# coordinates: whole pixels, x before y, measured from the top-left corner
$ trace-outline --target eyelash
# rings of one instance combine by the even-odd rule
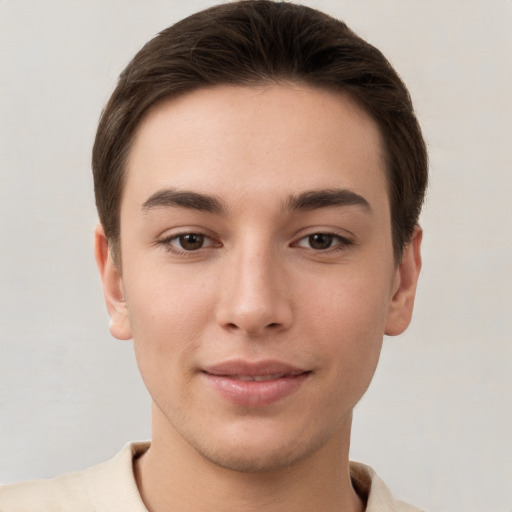
[[[330,232],[318,231],[305,236],[301,238],[296,242],[291,245],[305,248],[306,250],[310,250],[316,253],[324,253],[337,252],[342,251],[353,244],[353,242],[347,238],[342,236],[335,233]],[[303,241],[309,239],[309,242],[311,245],[312,237],[321,236],[330,238],[331,245],[324,249],[316,249],[312,247],[305,247],[299,243]]]
[[[170,236],[158,241],[158,245],[165,247],[167,251],[181,255],[192,255],[200,251],[212,247],[217,248],[223,245],[219,242],[215,242],[212,238],[205,234],[200,232],[184,232]],[[291,243],[291,247],[299,247],[317,253],[329,253],[342,251],[355,243],[347,238],[331,232],[325,231],[318,231],[302,237],[296,242]],[[306,247],[300,243],[308,240],[311,246],[312,238],[320,236],[330,238],[329,239],[330,246],[326,248],[320,248]],[[201,239],[201,245],[195,249],[187,249],[182,246],[182,240],[186,237],[197,237]],[[182,247],[176,247],[172,242],[177,242]],[[204,245],[203,241],[209,241],[208,245]]]
[[[198,252],[202,249],[213,247],[219,247],[222,245],[218,242],[216,243],[212,238],[205,234],[200,232],[183,232],[185,233],[180,233],[170,236],[158,241],[158,245],[164,246],[166,250],[180,255],[192,255]],[[207,241],[211,242],[206,246],[203,244],[196,249],[186,249],[182,247],[177,247],[173,245],[173,242],[178,242],[181,246],[180,239],[187,237],[192,237],[190,236],[200,237],[203,241]]]

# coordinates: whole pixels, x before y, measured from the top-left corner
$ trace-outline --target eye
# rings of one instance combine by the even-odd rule
[[[161,241],[162,244],[167,246],[170,250],[191,252],[208,247],[215,246],[215,242],[209,237],[200,233],[182,233],[184,234],[175,235],[166,239]]]
[[[173,242],[177,243],[180,247],[182,249],[189,251],[193,251],[202,248],[204,243],[205,239],[204,235],[193,233],[181,235],[174,239]]]
[[[350,245],[350,241],[345,238],[335,234],[329,233],[315,233],[304,237],[297,242],[297,246],[315,250],[316,251],[323,251],[334,248],[339,247]]]

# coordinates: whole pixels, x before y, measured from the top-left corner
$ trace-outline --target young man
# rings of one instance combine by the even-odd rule
[[[351,32],[344,24],[305,6],[256,0],[221,5],[194,15],[163,31],[143,48],[125,70],[100,120],[93,155],[96,199],[101,223],[96,232],[96,255],[111,321],[111,333],[118,339],[133,339],[140,371],[153,400],[153,433],[151,443],[132,443],[108,463],[48,481],[13,485],[0,491],[0,511],[43,510],[164,512],[179,511],[411,511],[417,509],[395,500],[371,468],[348,461],[352,411],[370,383],[377,364],[384,334],[401,334],[410,322],[420,265],[421,231],[417,224],[427,179],[425,146],[405,87],[381,53]]]

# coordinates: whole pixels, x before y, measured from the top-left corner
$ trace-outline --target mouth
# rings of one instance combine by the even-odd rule
[[[235,405],[254,407],[268,405],[296,393],[313,372],[295,367],[288,364],[276,361],[265,361],[254,363],[238,360],[223,363],[206,368],[202,370],[207,382],[217,393],[222,399],[227,400]]]
[[[229,378],[236,380],[247,381],[262,382],[274,380],[284,378],[294,377],[303,373],[305,373],[301,371],[297,372],[287,373],[280,373],[265,375],[224,375],[224,377]]]

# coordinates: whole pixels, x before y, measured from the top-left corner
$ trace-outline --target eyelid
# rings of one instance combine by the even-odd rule
[[[327,229],[316,229],[296,239],[297,240],[290,245],[293,247],[298,247],[318,253],[328,253],[343,250],[348,247],[354,245],[355,242],[347,236],[345,236]],[[306,241],[314,235],[323,235],[332,237],[334,244],[325,249],[317,249],[301,244],[301,242]],[[337,243],[334,241],[337,240]]]
[[[217,241],[213,235],[208,230],[201,228],[189,227],[185,227],[171,233],[159,237],[156,241],[156,245],[164,247],[169,252],[180,255],[191,256],[200,252],[204,249],[208,249],[214,247],[220,247],[222,246],[221,242]],[[187,250],[179,247],[179,246],[171,243],[186,235],[201,235],[208,243],[195,250]]]
[[[168,244],[180,251],[187,252],[196,252],[203,249],[214,246],[215,245],[210,237],[203,235],[199,233],[188,233],[184,234],[178,235],[172,237],[168,240]],[[180,246],[181,238],[189,235],[200,236],[202,239],[202,243],[201,247],[192,250],[192,249],[188,250]]]
[[[161,236],[155,240],[155,245],[162,246],[165,250],[181,255],[186,255],[191,256],[201,252],[206,249],[223,247],[223,243],[218,240],[218,236],[210,232],[210,230],[193,226],[188,226],[180,228],[176,228],[171,232]],[[350,234],[346,235],[341,234],[331,228],[320,228],[312,228],[307,231],[302,230],[302,236],[296,236],[294,241],[290,243],[289,247],[296,247],[316,253],[325,253],[341,251],[355,244],[355,241]],[[201,248],[188,250],[178,246],[177,241],[182,237],[188,235],[201,235],[206,243]],[[333,237],[333,243],[329,248],[321,249],[307,246],[307,239],[315,235],[321,235]]]

